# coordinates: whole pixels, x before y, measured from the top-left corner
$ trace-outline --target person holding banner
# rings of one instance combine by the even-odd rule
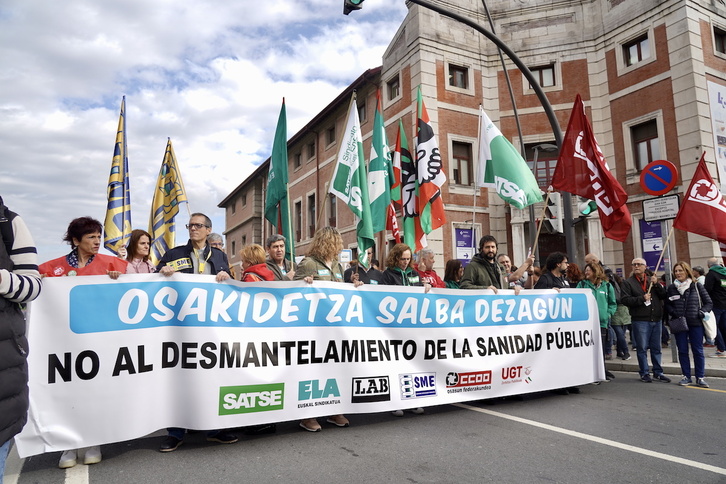
[[[435,254],[433,250],[428,248],[423,248],[418,253],[419,260],[416,269],[423,281],[436,288],[445,288],[446,286],[434,269],[435,259]]]
[[[173,248],[166,252],[157,266],[158,272],[162,275],[168,277],[177,272],[193,274],[215,275],[216,282],[222,282],[230,278],[227,257],[221,250],[210,246],[207,242],[207,238],[211,232],[212,226],[211,219],[202,213],[193,213],[186,227],[189,232],[189,240],[187,244]],[[159,452],[173,452],[183,443],[186,428],[167,428],[168,436],[161,442]],[[238,437],[226,429],[207,431],[207,441],[225,444],[231,444],[238,441]]]
[[[154,273],[156,269],[149,259],[150,257],[151,237],[149,233],[143,230],[136,229],[131,232],[128,246],[126,258],[128,262],[127,270],[126,274]]]
[[[648,383],[655,381],[668,383],[672,380],[663,374],[663,369],[661,365],[661,341],[663,306],[663,302],[666,297],[666,290],[658,281],[658,277],[654,273],[649,279],[646,273],[647,268],[645,259],[635,258],[632,262],[633,271],[631,276],[623,282],[621,288],[622,294],[621,301],[629,310],[636,339],[637,356],[641,381]],[[653,376],[651,378],[647,355],[649,349],[653,369]]]
[[[80,276],[95,275],[107,275],[112,279],[118,279],[120,275],[127,272],[128,262],[117,257],[98,254],[101,245],[102,235],[102,226],[99,221],[89,217],[80,217],[71,221],[63,240],[69,243],[72,247],[71,252],[65,256],[44,263],[39,266],[39,271],[42,277]],[[59,460],[58,468],[67,468],[74,467],[77,463],[78,449],[70,449],[63,452]],[[100,446],[93,446],[86,449],[83,463],[87,465],[98,463],[102,460]]]
[[[463,275],[464,269],[463,265],[460,260],[456,259],[451,259],[446,262],[444,277],[444,281],[446,288],[453,289],[459,289],[459,284],[461,279]]]
[[[705,379],[705,358],[703,344],[704,332],[703,319],[705,314],[712,310],[713,305],[710,297],[704,286],[698,282],[687,262],[679,261],[673,267],[674,282],[668,287],[665,308],[672,320],[675,318],[684,317],[687,324],[687,331],[673,332],[678,349],[680,364],[683,376],[678,385],[684,386],[691,385],[692,381],[689,351],[689,342],[693,355],[696,378],[696,385],[703,388],[710,388]]]
[[[330,227],[324,227],[315,233],[306,257],[300,262],[294,275],[294,281],[303,280],[310,285],[314,280],[336,282],[344,282],[342,267],[338,260],[343,247],[342,237],[336,228]],[[315,417],[301,420],[299,426],[305,430],[312,432],[318,432],[323,430]],[[349,421],[343,414],[327,417],[327,422],[339,427],[349,427]],[[358,281],[353,284],[357,287],[363,282]]]
[[[577,284],[577,288],[581,288],[590,289],[593,293],[597,304],[600,323],[601,339],[604,353],[607,354],[609,337],[609,324],[611,317],[615,314],[617,307],[615,294],[615,290],[607,280],[605,275],[600,265],[595,263],[589,263],[585,265],[584,275],[584,279]],[[615,376],[605,368],[606,381],[614,380]]]
[[[41,293],[41,281],[38,270],[36,249],[31,235],[23,220],[15,213],[6,208],[0,196],[0,234],[2,238],[0,245],[0,302],[0,482],[2,482],[7,454],[13,442],[13,437],[21,431],[26,422],[29,403],[28,390],[28,368],[26,359],[28,351],[28,342],[26,337],[25,304],[35,299]]]
[[[274,234],[267,238],[266,244],[268,256],[266,263],[269,269],[274,273],[276,281],[287,281],[292,280],[295,274],[296,266],[293,262],[285,259],[286,249],[285,250],[286,238],[280,234]]]
[[[473,256],[470,262],[466,267],[460,283],[461,289],[488,289],[492,290],[496,293],[498,289],[508,288],[508,283],[503,285],[504,269],[496,262],[497,250],[497,240],[491,235],[485,235],[480,239],[479,246],[479,253]]]
[[[240,250],[240,255],[243,271],[241,278],[241,282],[250,282],[275,281],[275,276],[271,270],[267,267],[265,260],[266,254],[262,246],[257,244],[253,244],[245,247]]]
[[[367,258],[371,263],[368,268],[367,268],[355,260],[351,261],[351,267],[345,270],[344,275],[344,282],[352,283],[359,280],[365,284],[371,284],[375,285],[379,284],[382,276],[381,272],[373,267],[372,261],[373,255],[373,248],[369,247],[366,251]]]

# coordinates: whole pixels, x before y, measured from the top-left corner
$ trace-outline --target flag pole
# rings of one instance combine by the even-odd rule
[[[473,205],[472,214],[472,231],[471,235],[472,243],[472,254],[476,249],[475,234],[477,198],[477,195],[481,188],[478,185],[476,176],[475,174],[474,191]],[[478,126],[477,133],[481,134],[481,128],[482,118],[481,113],[483,110],[482,104],[480,104],[480,114],[478,118]],[[478,174],[479,166],[481,160],[477,158],[477,163],[476,170],[473,171],[473,173]],[[480,146],[483,141],[482,139],[478,139]],[[480,153],[481,151],[481,147],[479,147]]]
[[[537,249],[538,243],[539,238],[541,230],[546,213],[551,192],[552,191],[548,190],[544,203],[544,205],[538,226],[532,250],[532,254],[535,254]]]
[[[665,252],[667,249],[670,240],[673,234],[674,226],[671,224],[669,231],[668,236],[665,242],[659,258],[654,268],[654,274],[657,273],[658,268],[663,259]],[[653,285],[653,283],[651,282],[648,289],[648,293],[650,293]]]

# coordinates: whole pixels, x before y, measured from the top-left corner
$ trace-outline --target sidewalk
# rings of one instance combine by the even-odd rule
[[[726,377],[726,357],[714,357],[717,348],[710,348],[704,347],[705,359],[705,377]],[[682,375],[678,358],[675,342],[671,340],[669,348],[662,348],[661,364],[666,375]],[[611,371],[617,371],[638,372],[639,368],[635,349],[630,351],[631,359],[626,361],[622,360],[615,355],[615,348],[613,348],[613,360],[605,360],[606,368]],[[652,366],[649,354],[648,357],[648,364],[652,371]],[[691,357],[691,367],[693,373],[693,361]]]

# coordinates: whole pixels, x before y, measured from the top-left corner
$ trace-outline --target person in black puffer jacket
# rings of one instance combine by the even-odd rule
[[[36,249],[29,231],[21,218],[7,209],[0,197],[0,232],[2,239],[0,246],[0,303],[0,482],[4,472],[5,460],[14,436],[20,432],[27,420],[28,401],[28,369],[26,359],[28,351],[28,343],[26,337],[26,325],[23,305],[37,297],[41,289],[41,282],[38,270]]]
[[[709,387],[704,378],[705,374],[705,358],[703,346],[704,331],[703,320],[704,314],[712,310],[712,301],[704,286],[697,282],[689,265],[682,261],[675,264],[673,268],[674,282],[668,287],[665,308],[671,318],[685,317],[689,330],[674,334],[678,349],[681,368],[684,376],[678,384],[685,386],[692,383],[690,361],[688,347],[690,343],[693,354],[697,385],[705,388]]]

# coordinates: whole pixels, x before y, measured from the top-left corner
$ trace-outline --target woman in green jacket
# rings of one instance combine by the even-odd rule
[[[610,319],[616,312],[617,307],[614,288],[607,280],[603,270],[599,264],[594,263],[590,263],[585,266],[584,274],[585,278],[577,284],[577,288],[587,288],[591,289],[597,303],[603,349],[604,353],[608,337],[608,327]],[[605,369],[606,381],[613,379],[614,375]]]

